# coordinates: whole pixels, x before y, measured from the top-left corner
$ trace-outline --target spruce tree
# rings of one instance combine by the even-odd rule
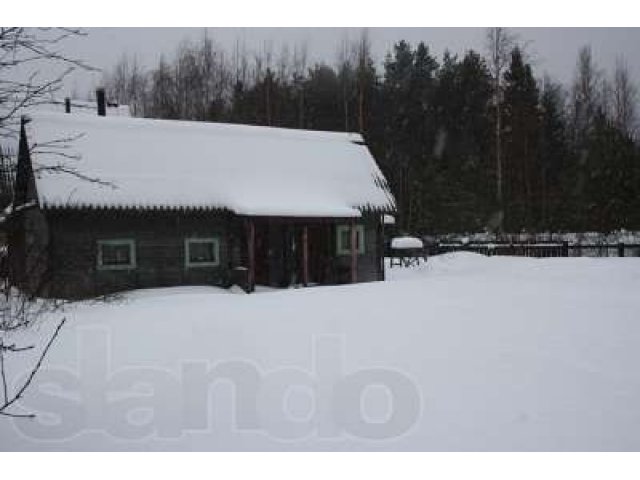
[[[540,220],[539,201],[541,197],[541,169],[538,163],[539,157],[537,151],[540,123],[539,92],[529,64],[524,63],[520,48],[515,48],[512,52],[509,67],[504,76],[505,83],[504,104],[504,170],[505,228],[509,231],[516,232],[523,229],[530,230],[535,229]]]

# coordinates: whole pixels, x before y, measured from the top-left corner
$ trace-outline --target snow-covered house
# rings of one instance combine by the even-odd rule
[[[383,280],[383,215],[394,212],[394,200],[385,179],[360,135],[226,124],[39,112],[33,113],[21,129],[15,207],[29,204],[9,235],[11,266],[15,281],[44,295],[72,298],[93,296],[127,289],[196,284],[227,286],[237,283],[251,292],[257,283],[276,287]]]

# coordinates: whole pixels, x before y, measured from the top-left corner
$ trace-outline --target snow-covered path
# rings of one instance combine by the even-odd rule
[[[131,293],[124,301],[103,305],[79,305],[69,312],[69,322],[40,375],[38,387],[25,398],[24,407],[43,412],[33,421],[0,419],[0,449],[77,450],[98,449],[309,450],[640,450],[640,259],[530,259],[481,256],[461,253],[432,258],[428,264],[415,269],[389,269],[387,282],[239,295],[208,288],[183,288]]]

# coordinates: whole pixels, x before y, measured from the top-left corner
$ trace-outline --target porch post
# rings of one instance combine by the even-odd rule
[[[302,233],[303,261],[303,283],[305,287],[308,286],[309,280],[309,263],[308,240],[308,226],[304,224]]]
[[[384,217],[382,217],[379,222],[376,229],[377,239],[376,244],[377,248],[378,262],[378,280],[385,280],[385,232]]]
[[[248,279],[248,286],[249,292],[253,292],[255,288],[255,227],[253,219],[249,218],[248,221],[248,260],[249,264]]]
[[[357,231],[356,226],[355,219],[352,219],[350,224],[351,244],[351,282],[356,284],[357,280],[357,254],[358,256],[357,248],[358,244],[357,239]]]

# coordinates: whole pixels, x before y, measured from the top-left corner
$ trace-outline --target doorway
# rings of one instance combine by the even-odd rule
[[[328,277],[331,264],[330,259],[330,249],[332,234],[331,225],[319,222],[305,223],[269,220],[255,222],[255,284],[279,288],[286,288],[292,286],[304,284],[305,278],[305,270],[304,237],[306,228],[307,256],[307,284],[320,284],[325,283]]]

